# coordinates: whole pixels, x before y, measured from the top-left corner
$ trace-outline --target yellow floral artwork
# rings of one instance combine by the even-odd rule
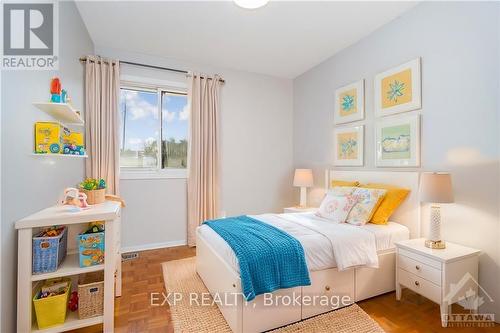
[[[342,117],[348,116],[357,113],[357,92],[355,88],[347,91],[342,92],[339,97],[339,103],[338,107],[341,118]]]
[[[412,101],[412,70],[409,68],[402,71],[386,77],[382,79],[380,92],[381,96],[382,105],[382,109],[388,108],[403,104],[408,103]]]
[[[358,132],[346,132],[344,133],[337,133],[337,156],[338,160],[352,160],[358,158]]]

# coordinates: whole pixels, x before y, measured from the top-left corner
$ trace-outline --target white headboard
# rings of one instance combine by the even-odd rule
[[[402,187],[411,190],[411,192],[400,207],[394,213],[390,220],[406,226],[410,229],[410,238],[416,238],[420,237],[420,204],[418,196],[419,184],[419,172],[401,171],[352,171],[331,170],[327,169],[325,173],[325,185],[327,190],[330,186],[331,180],[359,181],[361,183],[380,183]]]

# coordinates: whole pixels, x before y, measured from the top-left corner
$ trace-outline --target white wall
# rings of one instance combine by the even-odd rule
[[[14,228],[15,221],[48,206],[56,203],[64,188],[75,185],[83,179],[84,163],[81,159],[62,159],[31,156],[34,146],[34,122],[52,119],[46,114],[32,106],[32,102],[47,101],[50,97],[50,79],[55,76],[60,77],[64,88],[68,90],[75,108],[83,110],[84,96],[84,76],[83,67],[78,60],[80,56],[93,53],[94,48],[86,29],[73,2],[61,2],[59,9],[60,22],[59,41],[59,49],[60,71],[2,71],[2,113],[1,117],[2,185],[1,189],[2,209],[1,241],[2,277],[1,285],[2,293],[2,321],[1,332],[14,332],[16,311],[17,241],[17,233]]]
[[[499,137],[498,100],[499,72],[499,3],[438,3],[421,4],[354,45],[337,54],[294,80],[294,163],[296,167],[314,167],[318,187],[323,185],[322,170],[333,163],[333,123],[334,89],[365,77],[366,120],[360,123],[365,123],[365,166],[361,169],[374,169],[375,152],[374,143],[373,79],[375,74],[417,57],[422,57],[422,170],[449,170],[453,177],[456,203],[444,208],[443,237],[448,240],[478,248],[483,251],[480,260],[480,284],[496,299],[496,305],[488,303],[480,309],[484,312],[496,311],[497,321],[500,317],[499,232]],[[311,199],[317,203],[322,192],[317,189],[312,192]],[[423,214],[423,230],[427,230],[427,210]]]
[[[291,204],[292,162],[292,81],[268,76],[177,61],[170,59],[155,57],[96,46],[96,54],[123,60],[222,75],[226,81],[221,91],[221,208],[228,216],[232,215],[271,212],[278,212],[284,207]],[[122,243],[125,250],[139,249],[164,245],[177,245],[186,241],[187,200],[185,179],[137,180],[121,179],[121,196],[126,200],[128,206],[123,215],[123,236]],[[186,75],[123,65],[121,74],[159,80],[174,81],[186,84]]]

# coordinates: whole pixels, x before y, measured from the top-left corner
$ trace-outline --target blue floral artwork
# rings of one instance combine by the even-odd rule
[[[342,103],[341,104],[343,111],[349,111],[353,109],[354,107],[354,96],[348,95],[344,95],[342,99]]]
[[[357,141],[353,139],[350,139],[346,141],[340,143],[341,151],[341,155],[345,158],[354,158],[355,154],[356,156],[356,151]]]
[[[394,82],[389,84],[390,89],[387,93],[387,98],[391,101],[397,102],[398,97],[400,97],[404,95],[405,85],[405,83],[395,80]]]

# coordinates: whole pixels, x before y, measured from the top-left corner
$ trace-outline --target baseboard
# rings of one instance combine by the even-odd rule
[[[134,252],[150,250],[165,248],[171,247],[182,246],[187,244],[187,240],[175,240],[177,241],[172,241],[159,243],[155,243],[140,245],[136,246],[122,247],[121,252],[123,253]]]

